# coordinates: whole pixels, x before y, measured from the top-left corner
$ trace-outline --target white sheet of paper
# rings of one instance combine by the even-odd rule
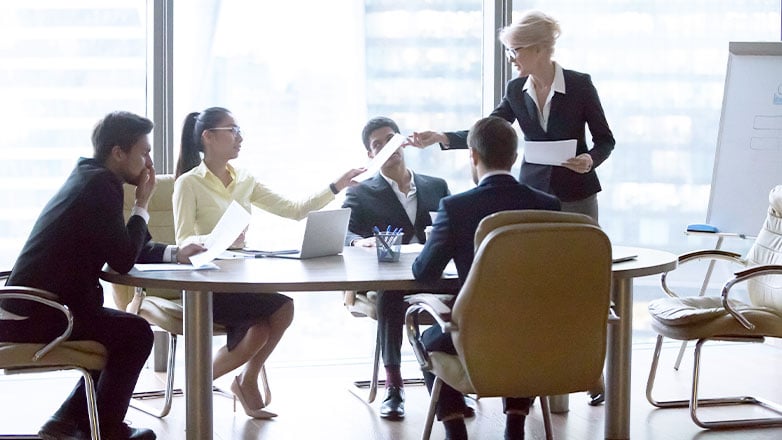
[[[573,139],[558,141],[525,141],[524,156],[526,162],[538,164],[560,166],[564,162],[571,158],[575,157],[577,140]]]
[[[366,166],[366,171],[352,179],[356,181],[360,182],[372,177],[379,171],[382,166],[399,147],[403,144],[406,139],[405,137],[397,133],[391,138],[381,150],[370,161]]]
[[[190,260],[193,266],[198,267],[210,262],[229,248],[249,224],[251,220],[251,215],[240,205],[236,201],[232,201],[219,221],[204,243],[207,251],[190,257]]]
[[[185,271],[215,269],[220,269],[215,263],[207,263],[198,267],[187,264],[165,263],[145,263],[143,264],[134,264],[136,269],[143,272],[152,271]]]

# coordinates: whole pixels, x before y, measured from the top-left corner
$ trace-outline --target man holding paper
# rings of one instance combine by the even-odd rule
[[[121,311],[103,307],[103,291],[99,282],[99,275],[104,264],[121,273],[127,273],[136,262],[187,262],[191,256],[204,250],[199,244],[180,248],[149,241],[147,206],[155,185],[155,173],[150,156],[151,149],[148,136],[154,125],[148,119],[126,112],[113,112],[96,124],[92,137],[94,158],[81,158],[61,189],[48,203],[37,220],[8,280],[9,285],[25,286],[43,289],[58,295],[60,301],[69,307],[74,317],[71,340],[94,340],[104,345],[109,353],[105,369],[92,373],[95,380],[101,437],[112,439],[155,439],[155,433],[148,429],[132,428],[123,422],[135,384],[152,347],[153,337],[149,324],[141,317]],[[58,410],[42,427],[38,435],[45,439],[89,438],[89,424],[83,379]],[[44,342],[61,333],[66,325],[62,315],[34,307],[22,307],[7,299],[1,307],[21,316],[40,316],[52,322],[49,326],[33,326],[23,321],[3,321],[0,328],[4,340],[23,342]],[[126,224],[123,217],[123,183],[135,185],[135,205]]]
[[[562,201],[562,211],[582,213],[598,219],[597,193],[602,189],[595,169],[609,157],[615,145],[615,141],[606,119],[597,91],[588,74],[565,69],[552,59],[555,44],[561,29],[555,19],[539,11],[529,11],[518,20],[501,31],[499,38],[505,47],[507,58],[518,70],[519,76],[508,83],[505,96],[490,115],[500,117],[511,123],[517,120],[526,141],[546,142],[525,147],[536,152],[549,147],[556,149],[562,140],[575,143],[574,153],[559,158],[559,162],[551,162],[545,157],[531,160],[526,151],[521,166],[519,181],[558,197]],[[439,142],[443,150],[467,148],[467,131],[447,132],[422,131],[412,135],[412,144],[419,148]],[[589,128],[594,146],[589,148],[585,133],[585,125]]]

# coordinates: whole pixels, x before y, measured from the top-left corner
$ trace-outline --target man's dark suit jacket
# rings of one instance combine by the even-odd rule
[[[404,232],[403,243],[410,243],[413,237],[417,237],[419,243],[425,243],[425,227],[431,225],[430,211],[436,211],[442,198],[450,194],[446,183],[444,179],[413,173],[416,188],[417,210],[415,225],[411,222],[405,210],[388,182],[378,173],[372,178],[358,185],[348,189],[343,207],[351,208],[351,215],[348,229],[349,233],[346,238],[346,245],[356,238],[364,238],[373,236],[373,227],[376,226],[384,231],[389,224],[393,228],[402,227]]]
[[[118,272],[127,273],[136,262],[161,262],[166,245],[151,242],[146,223],[140,216],[131,216],[126,225],[123,215],[123,182],[119,177],[93,159],[82,158],[57,194],[48,202],[35,224],[30,235],[13,268],[8,284],[40,288],[59,295],[61,301],[68,306],[76,317],[101,309],[103,302],[103,292],[99,282],[99,275],[105,263]]]
[[[614,137],[609,127],[598,95],[589,75],[571,70],[563,70],[566,94],[556,93],[552,98],[547,132],[542,129],[534,101],[523,89],[527,77],[515,78],[508,83],[505,96],[499,105],[492,111],[491,116],[500,117],[512,123],[517,120],[526,140],[531,141],[548,141],[577,139],[576,155],[588,152],[593,160],[592,170],[584,174],[577,173],[563,167],[533,164],[522,161],[519,181],[556,196],[561,200],[567,202],[581,200],[600,191],[601,187],[595,169],[608,158],[615,145]],[[466,139],[468,131],[446,133],[451,149],[467,148]],[[585,137],[585,125],[587,125],[592,136],[594,147],[590,152]]]
[[[463,284],[469,272],[474,256],[474,235],[479,223],[485,217],[498,211],[529,209],[560,211],[561,207],[560,201],[555,197],[517,182],[515,178],[507,174],[499,174],[485,177],[477,187],[462,193],[446,197],[441,201],[439,211],[429,239],[419,255],[415,260],[412,268],[415,278],[421,280],[434,280],[441,277],[444,269],[449,261],[453,258],[457,268],[460,283]]]

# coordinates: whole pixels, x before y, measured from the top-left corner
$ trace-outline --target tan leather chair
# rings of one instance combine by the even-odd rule
[[[37,302],[62,312],[68,320],[68,326],[61,335],[48,343],[21,343],[0,341],[0,369],[5,375],[70,370],[79,371],[84,377],[92,440],[100,440],[100,435],[95,390],[90,370],[100,370],[104,368],[107,354],[103,345],[95,341],[68,341],[72,328],[72,316],[68,308],[57,302],[57,296],[44,290],[17,286],[2,286],[0,290],[0,299],[13,299]],[[0,309],[0,320],[11,320],[22,318]],[[14,434],[0,434],[0,439],[25,438],[38,438]],[[2,272],[0,279],[8,278],[9,272]]]
[[[165,289],[144,289],[112,284],[113,296],[117,307],[145,318],[150,324],[159,328],[166,332],[169,340],[166,372],[166,386],[162,393],[164,400],[162,410],[154,409],[134,399],[130,404],[135,408],[157,417],[165,417],[170,411],[173,395],[179,391],[174,389],[174,377],[177,336],[183,334],[183,309],[180,291]],[[149,202],[148,209],[150,216],[148,228],[153,240],[164,243],[175,244],[175,236],[172,198],[175,179],[173,175],[157,175],[155,192]],[[124,187],[124,209],[125,219],[129,217],[135,202],[135,187],[127,184]],[[271,394],[264,366],[261,371],[260,377],[264,393],[263,398],[267,406],[271,401]],[[161,396],[160,391],[133,394],[137,399]],[[222,326],[214,325],[214,335],[224,334],[226,330]],[[227,392],[215,389],[214,390],[232,398]]]
[[[750,342],[763,342],[765,337],[782,337],[782,255],[782,185],[771,190],[769,197],[770,204],[765,222],[747,257],[743,259],[739,254],[717,250],[710,250],[691,252],[679,256],[679,267],[686,263],[704,259],[729,261],[742,267],[722,288],[720,297],[710,296],[681,297],[667,286],[667,273],[662,276],[662,288],[668,296],[651,302],[648,307],[652,318],[652,327],[658,334],[646,391],[647,400],[654,406],[662,408],[689,407],[691,419],[699,427],[710,429],[773,426],[782,425],[782,417],[766,417],[743,419],[715,420],[703,420],[698,414],[698,407],[751,404],[757,405],[782,415],[782,406],[766,400],[750,396],[725,397],[704,399],[699,397],[699,375],[701,350],[707,340],[720,340]],[[685,341],[697,341],[695,346],[692,385],[689,399],[658,401],[652,396],[662,344],[664,337]],[[749,304],[733,298],[732,288],[746,282]]]
[[[471,270],[452,308],[425,294],[413,296],[406,317],[406,331],[420,364],[436,376],[422,439],[428,439],[431,433],[436,405],[443,382],[462,392],[484,397],[548,396],[587,390],[599,379],[604,363],[611,280],[611,244],[604,232],[587,216],[568,213],[529,210],[500,212],[487,217],[480,224],[475,236],[477,250]],[[444,330],[452,335],[458,355],[424,351],[416,318],[423,313],[433,316]],[[552,436],[547,398],[542,397],[542,405],[547,438]]]

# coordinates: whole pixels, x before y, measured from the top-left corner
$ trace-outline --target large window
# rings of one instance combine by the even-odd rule
[[[640,2],[603,1],[580,3],[567,0],[517,0],[514,4],[515,15],[528,8],[541,9],[561,21],[562,33],[555,50],[555,58],[566,68],[590,73],[597,88],[617,142],[614,154],[598,170],[604,189],[599,198],[601,224],[616,242],[657,247],[680,251],[692,249],[693,241],[685,239],[683,232],[686,224],[703,222],[706,217],[730,41],[780,41],[780,0],[741,2],[727,0],[652,0]]]
[[[120,109],[145,114],[146,102],[146,63],[147,21],[146,2],[137,0],[76,0],[65,2],[30,0],[23,2],[0,2],[0,94],[3,98],[2,112],[3,135],[0,139],[0,154],[3,158],[0,180],[0,267],[10,268],[43,206],[62,184],[80,156],[92,157],[90,137],[94,123],[107,112]]]
[[[405,135],[419,129],[454,130],[467,128],[482,115],[482,72],[483,0],[349,0],[337,1],[173,0],[174,58],[173,115],[176,140],[185,114],[212,106],[231,108],[243,129],[245,141],[237,165],[249,169],[275,190],[295,198],[317,192],[347,169],[365,164],[366,157],[359,130],[371,116],[386,115],[396,119]],[[684,225],[705,220],[720,112],[729,41],[780,40],[780,0],[741,2],[726,0],[651,0],[638,2],[553,0],[514,2],[514,16],[529,8],[539,8],[559,19],[563,29],[554,57],[566,68],[591,73],[617,141],[616,151],[598,171],[605,190],[599,196],[601,223],[615,242],[656,247],[676,252],[713,245],[714,241],[683,236]],[[93,124],[108,111],[122,109],[147,115],[150,32],[148,9],[153,0],[29,0],[25,2],[0,2],[0,69],[4,130],[0,145],[5,162],[0,173],[0,268],[11,266],[41,208],[62,183],[79,156],[92,155],[89,139]],[[453,193],[471,187],[465,151],[407,150],[407,161],[416,171],[446,177]],[[289,239],[301,224],[257,212],[247,238],[254,244],[274,246]],[[316,336],[325,326],[309,320],[323,313],[315,297],[297,303],[297,328]],[[279,348],[295,358],[296,341]],[[340,314],[338,297],[329,298],[328,307]],[[170,145],[154,145],[178,153],[177,141]]]

